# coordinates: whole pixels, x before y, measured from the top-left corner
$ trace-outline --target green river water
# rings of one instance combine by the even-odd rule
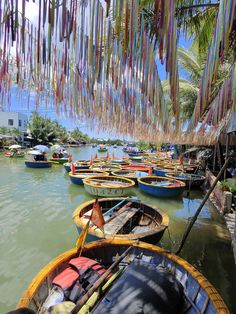
[[[94,198],[86,192],[82,186],[74,185],[70,182],[69,176],[61,165],[53,165],[51,169],[35,169],[25,168],[24,159],[12,159],[0,156],[0,251],[1,255],[0,262],[0,313],[4,313],[15,307],[20,297],[32,279],[43,266],[56,256],[74,246],[78,234],[72,219],[72,214],[76,207],[87,200]],[[228,306],[231,313],[236,313],[236,272],[229,234],[225,225],[224,220],[209,201],[204,207],[180,255],[203,273],[219,292]],[[171,199],[159,199],[149,196],[134,188],[132,194],[147,202],[157,206],[167,212],[170,218],[169,229],[165,234],[159,245],[175,252],[181,239],[189,218],[194,214],[203,197],[203,193],[199,191],[191,192],[188,199],[185,191],[182,197]],[[71,149],[73,160],[82,159],[89,159],[97,153],[97,148],[87,146]],[[114,152],[117,158],[123,156],[122,147],[115,149],[109,148],[110,155]]]

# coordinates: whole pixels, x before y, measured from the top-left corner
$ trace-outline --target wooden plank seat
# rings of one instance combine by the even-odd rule
[[[125,207],[125,210],[120,213],[113,218],[104,225],[104,229],[105,233],[114,234],[118,234],[120,231],[124,226],[140,209],[138,208]]]
[[[132,229],[131,233],[134,234],[149,232],[151,230],[150,227],[151,226],[136,226]]]

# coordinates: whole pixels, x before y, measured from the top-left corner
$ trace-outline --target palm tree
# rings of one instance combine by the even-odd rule
[[[183,77],[179,79],[180,103],[180,116],[182,121],[190,119],[193,113],[196,102],[199,92],[199,88],[202,76],[204,66],[206,59],[206,53],[201,53],[198,48],[198,44],[193,44],[188,50],[181,48],[178,49],[178,57],[179,65],[182,70],[181,73]],[[213,94],[213,99],[215,94],[216,95],[225,79],[229,75],[230,69],[230,63],[224,63],[219,69],[217,79],[214,85]],[[167,103],[171,102],[169,101],[168,95],[170,91],[169,81],[166,80],[162,82],[163,89]]]

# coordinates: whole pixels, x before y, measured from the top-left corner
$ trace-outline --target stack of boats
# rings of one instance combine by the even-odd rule
[[[63,313],[144,313],[164,314],[195,313],[230,313],[219,294],[203,275],[187,262],[179,257],[155,245],[162,237],[168,226],[169,220],[168,215],[161,210],[132,197],[120,197],[131,193],[131,189],[138,183],[139,189],[156,197],[172,197],[180,195],[185,187],[195,187],[203,183],[205,177],[185,172],[178,165],[151,157],[146,159],[144,164],[122,164],[113,160],[99,160],[88,167],[88,161],[78,161],[78,168],[71,164],[67,165],[73,170],[69,174],[72,183],[84,184],[85,190],[94,195],[105,197],[88,201],[77,208],[73,214],[73,218],[80,236],[76,247],[62,254],[47,265],[34,279],[18,304],[18,307],[27,307],[38,313],[49,313],[54,310]],[[84,236],[88,233],[86,241],[90,242],[83,246]],[[163,169],[162,176],[152,175]],[[118,168],[109,168],[115,164]]]

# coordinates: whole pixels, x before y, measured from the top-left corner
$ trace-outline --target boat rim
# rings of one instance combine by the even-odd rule
[[[96,199],[94,199],[83,203],[76,208],[72,216],[73,219],[75,223],[79,228],[83,229],[85,225],[86,224],[83,224],[81,220],[80,213],[83,209],[91,204],[95,203]],[[114,238],[116,237],[120,239],[124,238],[128,238],[132,241],[132,238],[143,237],[146,235],[151,235],[157,231],[153,230],[155,231],[151,232],[150,231],[136,234],[108,234],[104,233],[104,235],[106,234],[108,239],[109,238]],[[158,230],[159,231],[165,230],[168,226],[169,222],[169,216],[160,209],[155,206],[152,206],[141,201],[139,201],[143,204],[147,206],[151,207],[155,210],[161,215],[162,219],[160,226]],[[98,201],[125,200],[127,198],[122,197],[118,197],[114,198],[99,198]],[[89,227],[89,232],[94,235],[98,237],[101,237],[101,232],[98,232]],[[106,238],[105,235],[104,238]]]
[[[71,177],[75,177],[78,178],[80,174],[83,174],[83,172],[90,172],[90,170],[92,174],[93,170],[95,172],[102,175],[104,174],[104,176],[109,176],[109,173],[105,171],[99,170],[85,169],[82,169],[78,170],[74,170],[76,171],[73,175],[72,171],[69,172],[69,176]],[[94,174],[93,176],[95,176]],[[91,177],[90,175],[89,177]]]
[[[139,183],[149,186],[161,188],[178,188],[182,187],[181,188],[186,186],[187,185],[183,182],[179,180],[174,180],[174,181],[179,183],[181,185],[179,186],[153,186],[152,184],[141,181],[146,178],[154,178],[152,179],[158,178],[162,180],[163,182],[163,180],[172,181],[171,178],[158,176],[147,176],[145,177],[141,177],[137,179]]]
[[[229,314],[229,311],[225,303],[222,298],[214,287],[195,267],[190,264],[185,260],[170,252],[157,246],[146,243],[139,241],[134,241],[123,239],[103,239],[84,244],[83,252],[97,248],[101,248],[109,246],[109,245],[124,246],[124,245],[129,246],[131,245],[138,248],[150,250],[155,253],[160,254],[182,267],[196,280],[200,287],[205,290],[209,298],[212,302],[218,313],[222,313]],[[26,307],[30,304],[29,303],[33,298],[39,287],[45,279],[54,270],[62,263],[68,261],[73,257],[77,256],[77,248],[75,247],[61,254],[52,260],[40,270],[36,276],[33,279],[17,305],[17,308]]]
[[[135,186],[135,182],[133,180],[126,178],[124,178],[120,176],[111,176],[107,175],[109,176],[103,176],[103,180],[105,178],[110,178],[121,179],[129,182],[129,186],[120,186],[122,187],[116,186],[111,186],[105,185],[99,186],[96,184],[90,183],[86,181],[88,180],[99,177],[100,176],[91,176],[88,178],[83,179],[84,184],[88,186],[99,188],[104,188],[115,189],[119,189],[130,188],[134,186]]]

